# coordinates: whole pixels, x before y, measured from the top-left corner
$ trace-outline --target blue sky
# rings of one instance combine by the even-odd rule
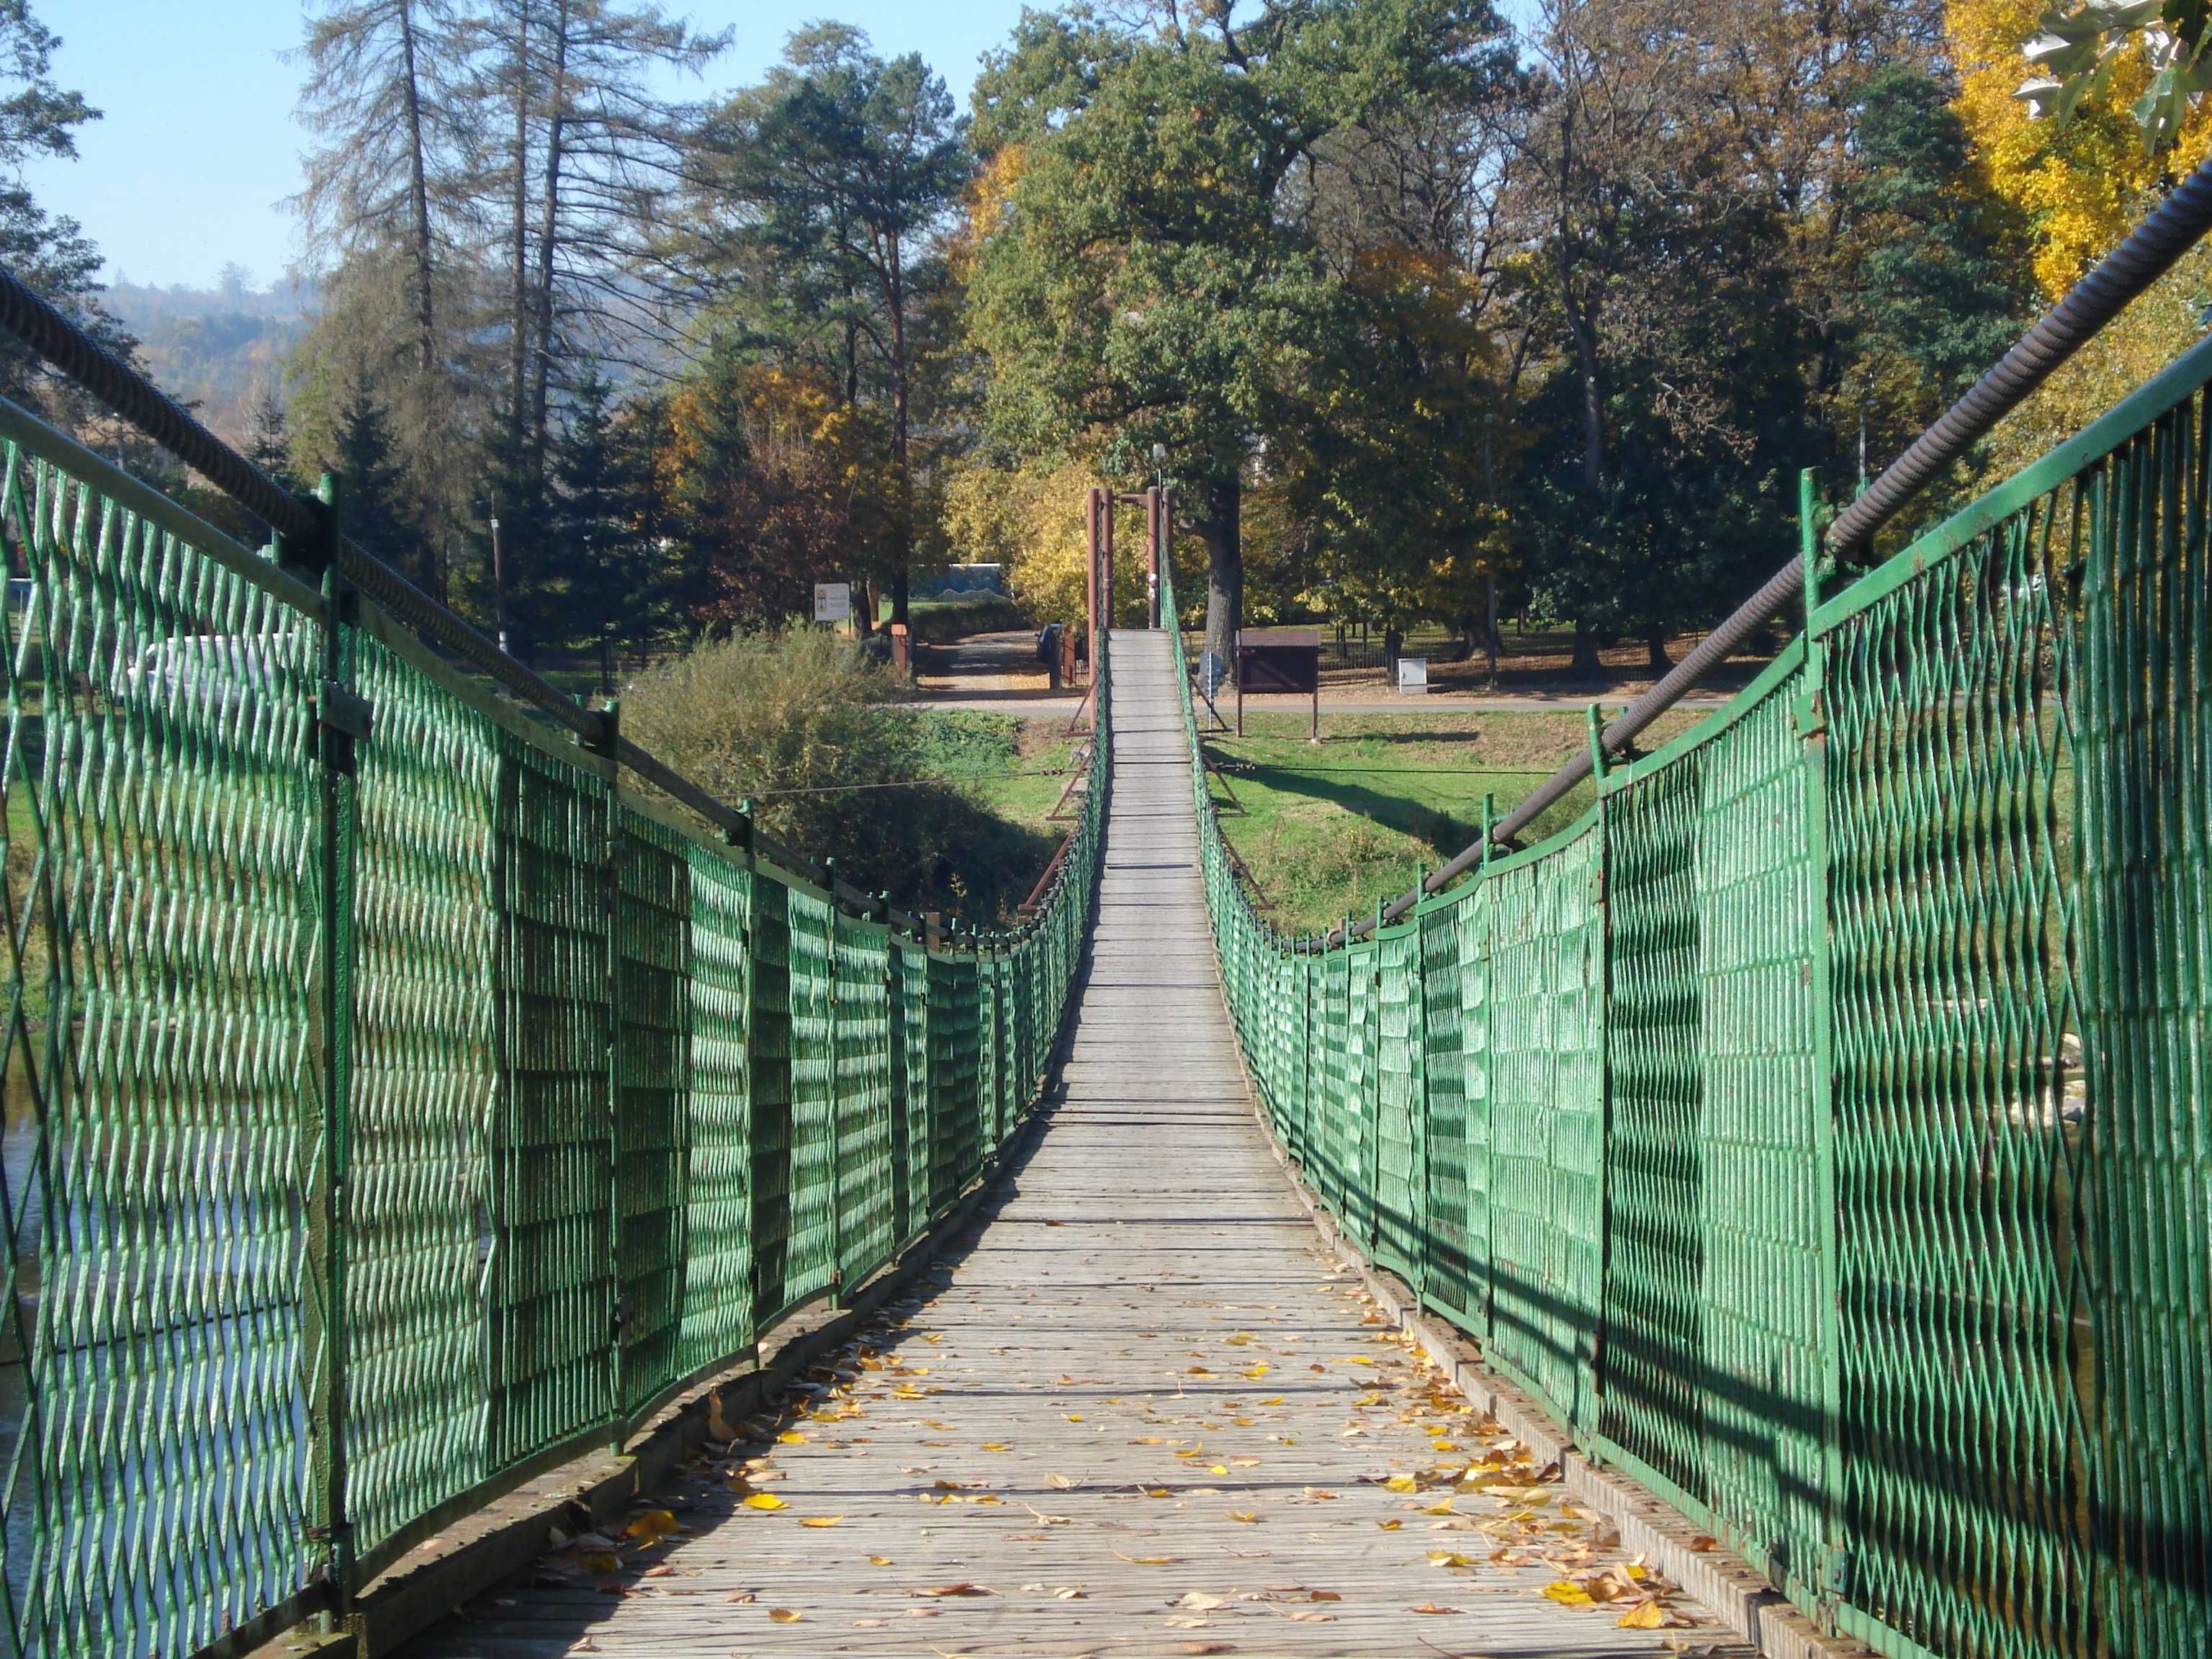
[[[82,91],[105,118],[80,131],[78,161],[38,165],[28,175],[32,190],[50,210],[75,216],[106,257],[108,278],[209,287],[227,262],[246,265],[263,285],[278,277],[300,255],[295,221],[281,203],[297,188],[304,136],[290,119],[301,71],[283,56],[303,34],[301,0],[34,0],[33,14],[64,38],[55,68],[61,84]],[[886,54],[918,50],[945,77],[963,108],[981,53],[1004,42],[1019,15],[1022,0],[836,0],[830,5],[784,0],[673,0],[666,8],[710,30],[733,27],[732,46],[709,71],[706,87],[718,90],[757,80],[794,27],[827,15],[865,29]]]

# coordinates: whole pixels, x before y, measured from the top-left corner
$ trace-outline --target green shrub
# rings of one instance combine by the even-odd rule
[[[725,800],[755,799],[758,823],[768,834],[817,857],[836,857],[843,878],[867,890],[886,890],[902,907],[951,910],[971,921],[995,921],[1023,898],[1053,849],[1051,839],[996,817],[957,785],[915,781],[1015,765],[1012,721],[1003,736],[973,726],[953,734],[938,720],[897,703],[900,689],[889,673],[865,661],[852,643],[825,630],[804,626],[708,641],[624,687],[622,714],[624,733]]]

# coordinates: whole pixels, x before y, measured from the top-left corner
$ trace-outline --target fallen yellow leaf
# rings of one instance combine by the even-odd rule
[[[1562,1579],[1545,1586],[1543,1595],[1565,1607],[1589,1607],[1595,1605],[1595,1600],[1583,1586]]]
[[[624,1536],[650,1542],[678,1533],[682,1529],[671,1511],[662,1509],[644,1511],[633,1517],[624,1528]]]
[[[1656,1601],[1647,1600],[1640,1602],[1621,1615],[1615,1622],[1620,1627],[1643,1630],[1658,1629],[1664,1627],[1665,1619],[1662,1609]]]
[[[769,1620],[781,1624],[786,1624],[800,1621],[803,1614],[789,1608],[770,1608],[769,1614]]]
[[[868,1559],[871,1565],[880,1566],[886,1566],[893,1564],[892,1558],[876,1555],[872,1555]]]
[[[1401,1493],[1409,1493],[1417,1490],[1417,1484],[1413,1476],[1401,1474],[1389,1476],[1382,1484],[1389,1491]]]
[[[1259,1518],[1257,1513],[1253,1511],[1229,1511],[1230,1519],[1243,1523],[1256,1523]]]
[[[1007,1443],[998,1442],[988,1442],[982,1443],[981,1449],[988,1452],[1002,1453],[1011,1449]]]
[[[769,1511],[784,1509],[787,1506],[783,1500],[770,1493],[757,1492],[750,1495],[742,1500],[744,1506],[758,1510]]]
[[[818,1528],[834,1527],[842,1519],[842,1516],[813,1516],[801,1518],[799,1524],[804,1527]]]
[[[612,1553],[595,1552],[579,1557],[579,1564],[585,1571],[595,1573],[612,1573],[619,1571],[620,1562]]]
[[[779,1443],[790,1444],[804,1443],[808,1437],[803,1431],[786,1431],[776,1436]]]

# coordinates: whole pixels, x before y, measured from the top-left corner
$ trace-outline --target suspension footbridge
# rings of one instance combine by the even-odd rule
[[[1715,635],[1717,652],[1788,607],[1796,635],[1745,690],[1654,753],[1634,752],[1650,700],[1604,726],[1532,803],[1589,782],[1580,817],[1524,847],[1525,806],[1395,902],[1317,938],[1283,937],[1256,908],[1212,811],[1170,562],[1158,568],[1160,627],[1113,630],[1092,653],[1093,757],[1076,830],[1018,927],[950,932],[840,882],[493,647],[344,538],[342,489],[294,495],[3,278],[0,319],[270,527],[249,547],[14,406],[0,405],[6,550],[7,1333],[0,1650],[38,1657],[235,1656],[273,1639],[334,1656],[681,1652],[1615,1654],[1721,1645],[1929,1659],[2198,1659],[2212,1643],[2212,1160],[2203,892],[2212,860],[2212,343],[2200,344],[2051,456],[1839,584],[1808,490],[1803,556]],[[2186,236],[2156,217],[1960,408],[1993,419],[2212,218],[2209,183]],[[719,1391],[801,1327],[845,1343],[733,1424]],[[1827,543],[1860,538],[1972,437],[1962,416],[1841,514]],[[610,1516],[561,1500],[562,1470],[665,1470]],[[528,1551],[471,1582],[468,1529],[520,1504]],[[446,1600],[386,1618],[394,1583],[444,1559]],[[1442,1370],[1404,1337],[1404,1322],[1455,1334]]]

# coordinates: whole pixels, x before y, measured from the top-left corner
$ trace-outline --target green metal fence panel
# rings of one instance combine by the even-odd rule
[[[616,921],[615,1183],[617,1266],[617,1352],[620,1408],[626,1415],[641,1411],[684,1373],[679,1358],[690,1166],[691,880],[684,836],[619,802],[614,808],[618,889]]]
[[[836,922],[836,1170],[837,1267],[841,1284],[855,1286],[889,1255],[894,1244],[894,1181],[891,1165],[892,1047],[888,930],[878,925],[840,916]]]
[[[499,747],[494,723],[390,646],[364,635],[356,641],[358,687],[376,710],[378,740],[357,748],[359,837],[352,912],[356,966],[343,1309],[347,1500],[358,1550],[373,1551],[410,1521],[471,1489],[489,1473],[487,1308],[483,1273],[493,1196],[493,1138],[499,1073],[493,994],[499,929],[494,848]]]
[[[2034,1108],[2086,1168],[2078,1197],[2059,1185],[2051,1200],[2074,1206],[2087,1271],[2076,1278],[2075,1304],[2088,1302],[2094,1358],[2073,1352],[2077,1378],[2086,1369],[2104,1574],[2090,1617],[2116,1654],[2212,1652],[2212,1129],[2206,1127],[2212,1074],[2212,965],[2206,935],[2205,874],[2212,861],[2212,415],[2200,392],[2121,451],[2091,499],[2077,645],[2078,697],[2053,688],[2075,734],[2078,794],[2070,822],[2081,888],[2077,964],[2081,1056],[2045,1084]]]
[[[1711,1527],[1782,1581],[1817,1586],[1824,1572],[1824,1371],[1834,1363],[1821,1313],[1825,1243],[1832,1222],[1820,1201],[1826,1109],[1816,1053],[1814,960],[1820,940],[1820,901],[1805,847],[1808,805],[1793,677],[1705,748],[1695,891],[1698,915],[1702,1131],[1700,1183],[1706,1498]]]
[[[1603,816],[1609,946],[1606,1249],[1602,1305],[1606,1383],[1596,1431],[1698,1504],[1706,1498],[1704,1409],[1709,1389],[1705,1337],[1703,1019],[1700,994],[1701,915],[1697,898],[1704,749],[1609,794]]]
[[[1468,1253],[1468,1169],[1466,1029],[1461,954],[1464,931],[1455,904],[1421,908],[1417,914],[1425,1015],[1423,1032],[1425,1200],[1419,1212],[1425,1297],[1464,1316],[1473,1301],[1474,1280]]]
[[[792,1230],[793,1049],[790,887],[782,882],[756,878],[751,884],[750,1036],[751,1265],[754,1289],[753,1324],[757,1331],[775,1322],[787,1308],[787,1270]]]
[[[615,1405],[616,1270],[613,1233],[615,1140],[610,1093],[613,1019],[610,957],[610,789],[603,778],[548,755],[532,741],[501,732],[495,848],[501,930],[495,971],[500,1072],[493,1183],[491,1459],[495,1468],[519,1462],[608,1420]]]
[[[292,1196],[317,1184],[325,1103],[317,1068],[322,823],[309,739],[325,635],[310,593],[289,603],[240,573],[250,556],[58,441],[38,459],[9,438],[2,486],[28,589],[8,599],[6,775],[9,1265],[16,1294],[7,1357],[15,1364],[3,1548],[12,1641],[21,1652],[181,1655],[302,1589],[323,1564],[311,1540],[311,1408],[320,1397],[307,1215]]]
[[[1600,1056],[1602,991],[1596,885],[1603,842],[1595,823],[1524,861],[1505,865],[1492,879],[1490,1021],[1492,1355],[1528,1380],[1580,1429],[1589,1421],[1588,1368],[1592,1362],[1600,1286],[1603,1089]]]
[[[1459,933],[1461,1042],[1463,1059],[1466,1212],[1466,1256],[1469,1282],[1463,1312],[1468,1330],[1486,1338],[1491,1330],[1493,1162],[1494,1146],[1491,1054],[1491,888],[1484,882],[1455,895],[1449,906]]]
[[[1423,1109],[1419,1029],[1419,941],[1415,927],[1409,923],[1386,931],[1376,945],[1376,1098],[1374,1169],[1376,1259],[1418,1285],[1421,1256],[1419,1139]]]
[[[909,1238],[926,1221],[929,1212],[929,957],[925,944],[900,939],[891,947],[896,973],[890,1006],[896,1020],[894,1047],[896,1085],[892,1103],[893,1144],[891,1155],[896,1188],[896,1231],[900,1240]]]
[[[1343,1192],[1341,1215],[1347,1231],[1366,1249],[1371,1249],[1375,1242],[1376,1137],[1376,1112],[1379,1091],[1377,1038],[1379,995],[1376,942],[1370,939],[1346,950],[1346,1006],[1343,1094],[1339,1111]]]
[[[951,1203],[977,1170],[980,1156],[977,1128],[979,1055],[981,1042],[976,1000],[977,963],[973,957],[949,957],[932,955],[929,966],[930,1194],[933,1211]]]
[[[749,949],[756,877],[750,870],[715,849],[694,842],[686,850],[690,879],[690,1002],[686,1142],[688,1148],[684,1297],[678,1370],[687,1376],[751,1345],[755,1334],[753,1178],[752,954]]]
[[[2080,925],[2057,797],[2075,787],[2070,697],[2077,670],[2072,627],[2052,627],[2053,592],[2043,564],[2051,515],[2070,523],[2070,501],[2011,519],[1966,551],[1859,611],[1829,635],[1837,1107],[1842,1204],[1842,1435],[1852,1596],[1872,1619],[1929,1649],[1966,1656],[2031,1654],[2087,1625],[2088,1537],[2075,1519],[2087,1459],[2074,1378],[2073,1205],[2080,1151],[2058,1109],[2075,1012],[2066,941]]]
[[[787,896],[791,1075],[789,1164],[789,1231],[781,1306],[789,1308],[829,1288],[834,1281],[837,1256],[834,1004],[836,906],[826,897],[804,889],[793,889]]]

